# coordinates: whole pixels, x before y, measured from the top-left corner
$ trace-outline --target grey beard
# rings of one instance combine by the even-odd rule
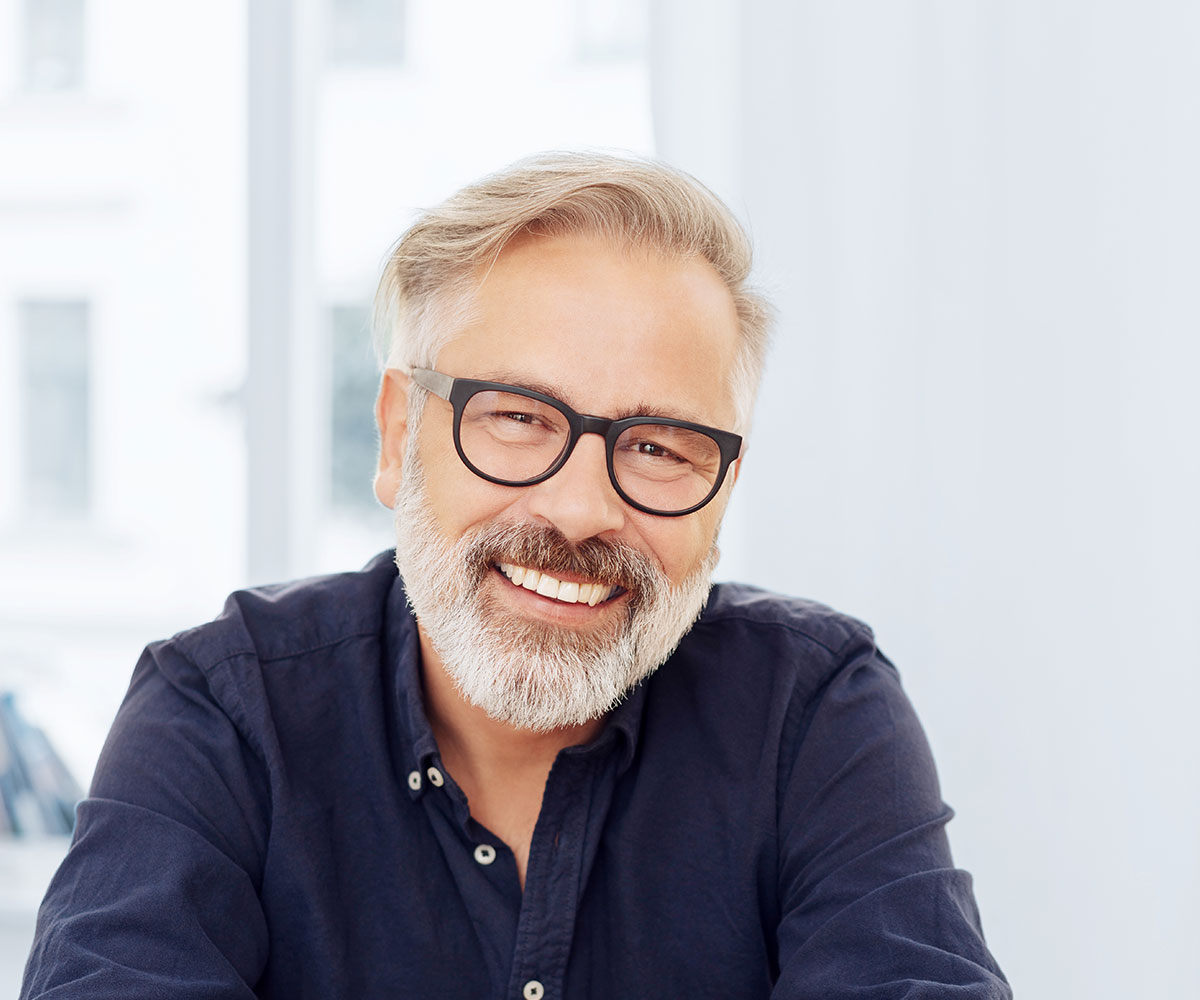
[[[410,439],[395,505],[396,561],[415,615],[462,697],[495,719],[522,729],[543,732],[585,723],[605,715],[667,659],[702,611],[719,554],[715,541],[703,561],[676,587],[649,557],[626,544],[594,538],[572,545],[557,530],[513,523],[487,524],[450,543],[441,539],[426,493],[414,437]],[[618,585],[628,592],[624,615],[609,615],[601,627],[580,631],[514,615],[481,589],[486,575],[501,561],[562,573],[575,573],[592,580]]]

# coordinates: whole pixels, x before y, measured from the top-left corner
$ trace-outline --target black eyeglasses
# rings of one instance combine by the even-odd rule
[[[605,438],[608,474],[615,490],[627,504],[643,512],[664,516],[683,516],[704,507],[719,491],[731,462],[741,454],[741,436],[687,421],[655,416],[637,416],[613,420],[581,414],[554,397],[513,385],[451,377],[429,369],[412,369],[412,380],[451,404],[454,412],[453,439],[461,460],[474,473],[487,481],[508,486],[528,486],[547,480],[563,467],[582,434],[595,433]]]

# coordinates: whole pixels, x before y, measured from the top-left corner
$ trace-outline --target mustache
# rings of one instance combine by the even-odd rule
[[[631,593],[631,603],[638,603],[661,590],[664,582],[663,574],[650,558],[626,543],[594,537],[572,543],[555,527],[508,523],[484,526],[472,539],[465,553],[466,567],[476,575],[476,585],[491,567],[501,562],[515,563],[555,575],[574,574],[595,582],[618,586]]]

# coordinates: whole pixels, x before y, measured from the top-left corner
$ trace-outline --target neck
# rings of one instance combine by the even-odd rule
[[[604,717],[580,726],[566,727],[542,733],[519,729],[494,719],[462,698],[424,633],[420,632],[422,672],[427,714],[438,744],[444,767],[466,796],[473,819],[507,843],[513,854],[519,883],[523,891],[532,838],[540,812],[545,783],[555,759],[563,748],[589,741],[604,727]]]

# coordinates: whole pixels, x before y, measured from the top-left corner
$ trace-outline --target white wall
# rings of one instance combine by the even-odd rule
[[[831,602],[868,620],[899,667],[932,739],[947,798],[960,812],[950,831],[958,863],[974,872],[988,940],[1023,999],[1195,996],[1188,956],[1200,927],[1194,900],[1200,890],[1200,751],[1195,737],[1200,473],[1197,460],[1200,274],[1200,12],[1191,4],[1064,1],[906,3],[658,0],[656,94],[661,154],[708,179],[745,212],[759,248],[762,274],[782,317],[737,505],[731,512],[724,565],[741,577]]]

